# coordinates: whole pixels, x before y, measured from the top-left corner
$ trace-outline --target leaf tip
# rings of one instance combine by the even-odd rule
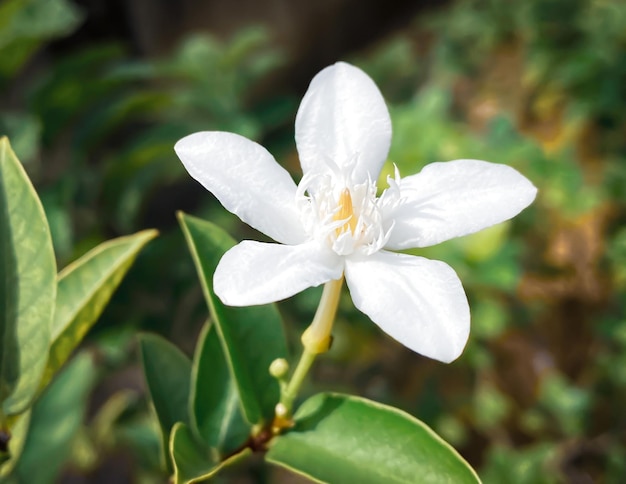
[[[152,240],[160,235],[160,234],[159,230],[155,229],[146,229],[144,230],[137,233],[137,235],[143,236],[141,237],[145,239],[145,242]]]

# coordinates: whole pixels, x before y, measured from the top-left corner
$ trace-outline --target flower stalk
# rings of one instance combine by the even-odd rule
[[[304,349],[299,361],[289,382],[281,393],[281,398],[276,410],[276,416],[279,421],[289,417],[297,394],[317,355],[329,350],[332,340],[332,329],[340,297],[343,281],[343,277],[337,280],[332,280],[325,284],[321,300],[311,325],[306,329],[301,338]]]
[[[340,297],[343,280],[343,276],[339,279],[330,281],[324,285],[323,293],[317,311],[311,324],[302,335],[301,340],[305,350],[313,354],[318,354],[326,352],[330,347],[332,339],[332,329]]]

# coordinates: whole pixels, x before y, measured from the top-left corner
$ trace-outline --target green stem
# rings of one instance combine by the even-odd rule
[[[304,348],[303,352],[292,376],[281,396],[280,403],[284,412],[290,415],[293,403],[308,372],[317,355],[329,350],[332,338],[331,333],[340,297],[343,277],[337,280],[332,280],[325,284],[321,300],[311,325],[306,329],[301,338]]]
[[[280,402],[288,413],[290,413],[295,399],[304,380],[309,370],[317,355],[316,353],[312,353],[304,349],[302,354],[291,379],[282,394]]]

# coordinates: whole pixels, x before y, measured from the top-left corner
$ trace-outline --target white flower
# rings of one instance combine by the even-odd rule
[[[225,304],[239,306],[263,304],[285,299],[307,288],[341,278],[343,273],[355,306],[370,317],[384,331],[409,348],[421,354],[447,363],[460,356],[469,335],[469,306],[459,278],[446,263],[390,251],[430,246],[448,239],[472,233],[515,216],[533,201],[537,189],[523,176],[508,166],[473,160],[460,160],[430,164],[415,176],[388,178],[390,187],[377,199],[376,180],[390,148],[391,122],[383,97],[371,79],[362,70],[345,63],[338,63],[317,73],[302,101],[296,117],[295,138],[304,175],[299,186],[263,147],[236,134],[221,132],[199,132],[181,139],[174,148],[190,174],[217,197],[224,207],[238,216],[245,222],[279,243],[244,241],[225,253],[214,275],[214,290]]]

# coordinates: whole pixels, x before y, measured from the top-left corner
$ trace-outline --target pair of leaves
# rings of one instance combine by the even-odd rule
[[[221,468],[220,459],[226,454],[233,451],[247,440],[251,427],[242,417],[239,399],[231,379],[216,331],[207,323],[200,336],[193,362],[171,343],[156,335],[145,334],[140,337],[141,356],[146,380],[162,432],[164,451],[169,450],[169,458],[164,456],[175,475],[175,482],[193,482],[196,478],[207,479]]]
[[[212,290],[212,276],[222,255],[235,244],[234,240],[220,228],[212,224],[180,213],[179,220],[195,263],[209,309],[212,323],[204,328],[198,342],[193,363],[170,343],[156,336],[144,335],[141,340],[142,358],[149,388],[165,439],[169,438],[169,446],[176,482],[192,482],[198,479],[206,479],[224,466],[220,459],[242,448],[254,428],[260,428],[271,421],[279,395],[278,384],[268,372],[272,360],[286,356],[286,344],[280,316],[274,305],[249,308],[235,308],[223,306]]]
[[[100,315],[114,291],[144,245],[156,235],[156,231],[147,231],[103,243],[70,265],[57,276],[53,248],[47,221],[39,198],[6,138],[0,138],[0,393],[1,415],[16,416],[28,409],[38,394],[43,391]]]

